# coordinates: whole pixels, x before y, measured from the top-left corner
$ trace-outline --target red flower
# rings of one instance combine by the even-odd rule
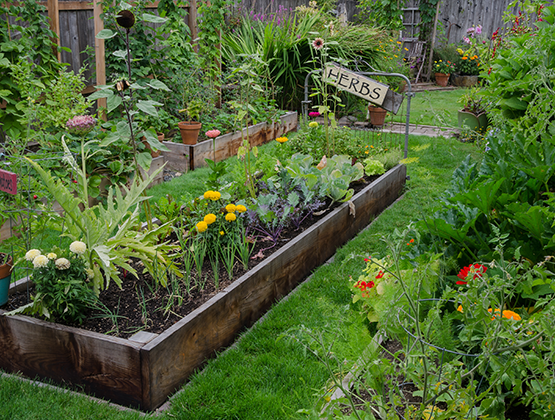
[[[457,276],[462,280],[456,282],[457,285],[463,285],[467,284],[466,280],[469,275],[473,274],[472,280],[482,276],[482,274],[487,271],[487,267],[483,265],[475,263],[477,264],[472,265],[462,268]]]
[[[384,275],[385,273],[384,272],[380,270],[380,271],[376,277],[376,279],[381,279]]]
[[[372,281],[371,281],[367,284],[368,288],[373,288],[375,285],[376,284]]]
[[[368,258],[364,258],[364,261],[367,262],[371,261],[371,258],[373,257],[369,256]]]

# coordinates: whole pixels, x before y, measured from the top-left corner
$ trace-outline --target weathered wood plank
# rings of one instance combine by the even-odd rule
[[[162,155],[167,163],[167,168],[175,171],[182,172],[187,172],[190,168],[190,146],[180,143],[176,143],[165,141],[162,143],[171,151],[167,152],[162,150]]]
[[[141,345],[130,341],[47,322],[24,316],[3,316],[4,311],[0,310],[0,368],[13,372],[18,372],[31,377],[39,376],[43,378],[50,378],[59,382],[69,382],[75,385],[82,385],[87,392],[93,393],[98,397],[110,399],[131,406],[140,406],[141,400],[140,356],[139,350]]]
[[[163,403],[167,395],[176,390],[194,370],[201,366],[207,357],[223,346],[230,344],[243,327],[252,325],[273,303],[291,290],[316,267],[326,261],[338,247],[354,236],[367,225],[372,215],[381,211],[397,198],[405,182],[406,167],[398,166],[356,195],[352,200],[356,209],[355,217],[350,215],[348,202],[344,204],[288,244],[216,296],[141,349],[143,361],[143,383],[148,384],[144,389],[143,400],[146,408],[152,409]]]

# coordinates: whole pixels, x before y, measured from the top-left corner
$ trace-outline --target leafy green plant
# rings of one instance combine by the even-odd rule
[[[555,145],[547,141],[540,143],[527,144],[526,140],[519,135],[512,136],[508,133],[498,132],[487,137],[488,149],[480,167],[468,157],[453,174],[452,187],[446,192],[436,214],[418,223],[423,231],[448,241],[444,251],[447,256],[452,256],[462,263],[466,261],[491,261],[493,250],[490,241],[494,236],[494,228],[500,229],[502,234],[510,234],[504,255],[510,259],[518,247],[522,255],[534,262],[540,262],[549,251],[551,245],[550,241],[554,233],[550,217],[546,212],[544,193],[549,191],[553,182],[552,162],[555,156]],[[430,237],[426,238],[425,243],[430,244]]]
[[[50,193],[64,210],[64,218],[54,216],[53,227],[73,240],[83,241],[86,245],[85,259],[94,273],[91,280],[96,292],[109,286],[110,279],[121,286],[118,269],[122,268],[136,276],[136,270],[128,264],[130,256],[139,258],[149,272],[154,272],[155,262],[164,275],[159,277],[162,286],[166,284],[166,270],[177,271],[166,256],[167,246],[156,242],[159,233],[165,228],[164,224],[150,231],[139,231],[139,217],[138,204],[147,198],[141,195],[160,169],[143,181],[133,180],[129,188],[115,189],[110,188],[106,207],[100,204],[89,207],[86,167],[87,153],[83,142],[81,150],[81,164],[80,168],[63,141],[65,152],[64,159],[78,176],[79,185],[78,196],[74,196],[63,182],[55,179],[37,163],[29,159],[29,163],[34,167]]]
[[[0,5],[0,13],[3,17],[0,22],[0,101],[6,101],[6,109],[0,108],[0,138],[3,138],[2,132],[13,130],[14,134],[23,132],[27,123],[19,120],[24,116],[23,108],[27,105],[27,99],[32,86],[38,93],[42,92],[48,82],[55,79],[64,66],[58,61],[53,53],[56,44],[52,41],[57,36],[50,28],[44,6],[32,0],[26,0],[16,3],[8,3]],[[25,82],[18,82],[15,73],[23,63],[33,63],[32,74]],[[32,95],[31,99],[38,100],[38,95]]]
[[[319,190],[320,195],[328,197],[334,202],[338,201],[343,202],[350,200],[354,193],[354,189],[349,189],[351,182],[362,178],[364,173],[364,167],[360,162],[356,162],[353,166],[351,158],[345,155],[336,155],[327,160],[326,166],[320,171],[319,180],[320,185]]]
[[[541,18],[530,31],[520,31],[507,35],[501,47],[496,50],[496,57],[491,63],[491,68],[485,76],[488,82],[488,89],[484,92],[486,96],[493,104],[492,112],[499,126],[504,123],[508,124],[513,133],[522,132],[532,142],[545,135],[553,136],[555,132],[555,126],[553,122],[555,114],[550,92],[552,87],[547,75],[552,73],[555,64],[553,60],[547,59],[555,48],[555,6],[543,7]]]
[[[380,175],[384,173],[385,173],[385,168],[382,162],[378,160],[372,158],[368,158],[363,161],[364,167],[364,172],[367,176]]]

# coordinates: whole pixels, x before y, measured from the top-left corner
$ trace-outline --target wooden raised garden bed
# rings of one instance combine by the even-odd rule
[[[214,142],[211,138],[207,140],[193,145],[187,145],[180,143],[168,142],[166,141],[162,143],[169,148],[170,152],[162,152],[167,164],[166,168],[181,172],[184,172],[201,167],[206,166],[205,159],[214,159]],[[249,141],[251,146],[259,146],[268,142],[289,132],[297,129],[297,123],[298,117],[297,112],[289,112],[280,118],[280,122],[269,124],[264,122],[253,126],[248,127]],[[241,131],[225,134],[215,138],[216,158],[217,162],[236,155],[238,149],[242,144],[243,139],[247,134],[246,128]]]
[[[250,326],[278,300],[289,292],[316,268],[332,256],[337,249],[353,237],[369,223],[373,216],[385,209],[398,197],[405,183],[406,167],[400,164],[352,197],[352,205],[344,203],[194,311],[161,334],[139,333],[129,339],[118,338],[47,322],[26,316],[4,316],[4,311],[0,310],[0,368],[10,372],[19,372],[30,377],[50,378],[57,382],[72,383],[97,396],[120,404],[152,410],[159,406],[186,381],[188,377],[218,350],[231,344],[241,330]],[[13,284],[12,289],[22,286]]]

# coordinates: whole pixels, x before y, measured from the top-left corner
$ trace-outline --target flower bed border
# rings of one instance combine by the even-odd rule
[[[214,142],[216,146],[216,161],[218,162],[236,155],[238,148],[241,146],[243,138],[247,136],[247,127],[241,131],[225,134],[215,138],[215,140],[209,139],[194,145],[189,145],[165,141],[162,143],[171,151],[162,153],[167,163],[167,168],[180,172],[184,172],[206,166],[205,159],[214,159]],[[280,117],[280,122],[268,124],[264,122],[248,127],[249,142],[252,147],[264,144],[291,131],[296,131],[298,122],[298,116],[297,112],[289,112]]]
[[[338,248],[353,237],[369,223],[373,216],[379,213],[396,200],[404,186],[406,178],[406,166],[398,165],[355,195],[349,203],[344,203],[272,255],[162,334],[140,333],[127,340],[52,323],[25,316],[3,316],[5,311],[0,310],[0,368],[10,372],[19,372],[27,376],[49,378],[57,382],[74,384],[95,395],[117,403],[150,411],[159,406],[218,350],[232,343],[241,330],[254,324],[275,302],[288,293],[313,270],[332,256]],[[13,284],[11,289],[22,288],[22,284]]]

